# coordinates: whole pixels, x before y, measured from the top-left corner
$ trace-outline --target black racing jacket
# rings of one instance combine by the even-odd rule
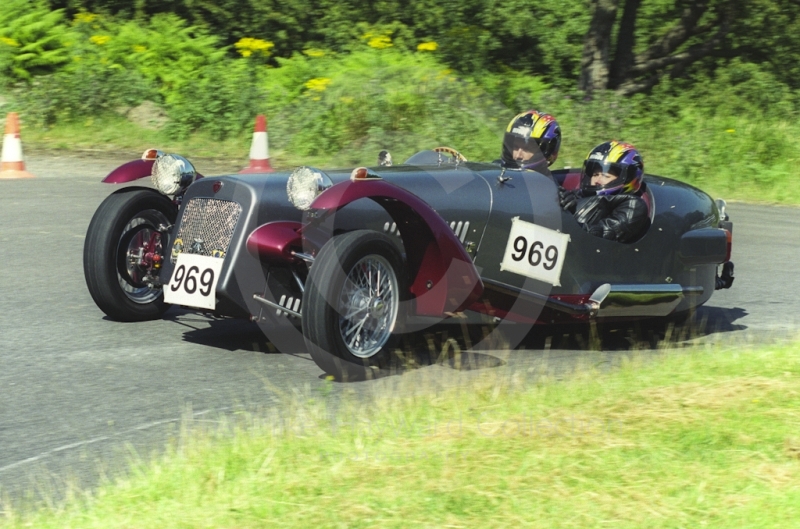
[[[622,242],[634,242],[644,235],[650,225],[650,221],[648,207],[642,198],[636,195],[628,194],[582,197],[577,204],[574,217],[586,231],[602,238]]]

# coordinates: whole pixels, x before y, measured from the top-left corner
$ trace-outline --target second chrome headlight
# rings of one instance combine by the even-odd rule
[[[332,186],[332,182],[329,176],[321,171],[310,167],[303,166],[296,169],[291,173],[287,182],[287,192],[290,202],[297,208],[304,211],[310,208],[312,203],[320,193]]]

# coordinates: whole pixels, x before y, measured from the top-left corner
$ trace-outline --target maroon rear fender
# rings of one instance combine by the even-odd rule
[[[416,310],[419,315],[438,316],[462,310],[480,297],[483,292],[483,283],[470,257],[450,226],[425,202],[415,195],[393,184],[381,180],[344,181],[333,186],[318,196],[310,208],[320,211],[319,217],[323,218],[354,201],[363,198],[368,198],[380,204],[390,215],[401,233],[411,280],[411,292],[416,298]]]
[[[144,160],[140,159],[129,162],[118,167],[109,173],[102,181],[104,183],[110,183],[114,184],[125,183],[150,176],[152,171],[154,160]]]

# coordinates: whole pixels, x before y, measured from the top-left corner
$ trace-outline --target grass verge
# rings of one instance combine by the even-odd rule
[[[89,493],[76,493],[62,506],[20,513],[7,507],[1,527],[507,527],[512,525],[546,527],[787,527],[787,521],[800,519],[800,347],[797,343],[757,348],[709,347],[645,362],[631,360],[610,374],[584,370],[561,382],[521,374],[476,376],[459,387],[436,391],[422,381],[419,372],[436,378],[438,366],[395,378],[396,389],[415,390],[376,394],[373,399],[330,400],[325,387],[313,396],[289,402],[276,415],[223,420],[214,432],[187,425],[180,441],[154,462],[135,464],[129,477]]]

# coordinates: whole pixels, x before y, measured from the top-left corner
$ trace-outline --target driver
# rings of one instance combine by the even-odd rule
[[[560,202],[563,209],[572,213],[579,224],[588,232],[600,237],[621,242],[632,242],[639,239],[649,228],[650,222],[648,207],[641,196],[644,191],[642,157],[633,145],[617,141],[601,143],[590,152],[583,165],[580,190],[566,192],[563,188],[559,188]]]
[[[506,168],[517,169],[542,170],[553,163],[557,157],[561,142],[561,130],[559,125],[552,115],[538,112],[537,110],[530,110],[514,117],[509,124],[505,132],[500,163]]]

